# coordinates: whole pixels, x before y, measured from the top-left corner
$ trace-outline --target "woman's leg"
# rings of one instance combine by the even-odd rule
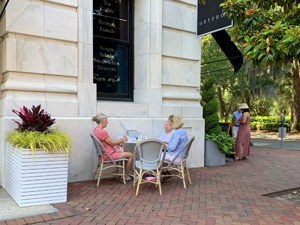
[[[132,165],[133,161],[133,154],[130,152],[123,152],[121,153],[119,158],[128,158],[128,160],[125,167],[125,174],[127,178],[129,175],[129,171]]]

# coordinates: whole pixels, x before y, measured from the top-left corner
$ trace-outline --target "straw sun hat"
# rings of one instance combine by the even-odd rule
[[[246,104],[248,103],[242,103],[240,104],[239,105],[239,109],[247,109],[250,107]]]

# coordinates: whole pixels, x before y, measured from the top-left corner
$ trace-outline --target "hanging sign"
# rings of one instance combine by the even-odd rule
[[[228,19],[224,13],[223,14],[222,9],[219,5],[225,1],[223,0],[198,0],[197,7],[197,36],[199,37],[225,29],[233,26],[233,21]]]

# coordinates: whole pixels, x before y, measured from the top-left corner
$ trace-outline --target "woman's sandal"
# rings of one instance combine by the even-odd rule
[[[248,159],[244,156],[240,159],[242,160],[246,160]]]

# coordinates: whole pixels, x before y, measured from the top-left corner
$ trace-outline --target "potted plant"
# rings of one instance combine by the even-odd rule
[[[45,204],[62,202],[66,202],[67,194],[68,157],[71,151],[71,138],[67,133],[54,129],[49,128],[55,123],[55,119],[52,119],[50,114],[41,109],[41,105],[33,106],[29,110],[25,105],[18,111],[14,109],[12,110],[21,120],[21,122],[14,120],[19,127],[7,134],[6,142],[5,161],[6,161],[5,170],[4,186],[7,191],[17,203],[20,207]]]
[[[205,120],[205,166],[214,166],[225,165],[225,159],[226,155],[233,154],[233,142],[234,144],[233,138],[226,133],[221,131],[222,129],[219,123],[218,110],[218,103],[216,98],[215,87],[215,80],[211,77],[207,77],[202,80],[201,91],[202,98],[201,103],[203,107],[203,117]]]

